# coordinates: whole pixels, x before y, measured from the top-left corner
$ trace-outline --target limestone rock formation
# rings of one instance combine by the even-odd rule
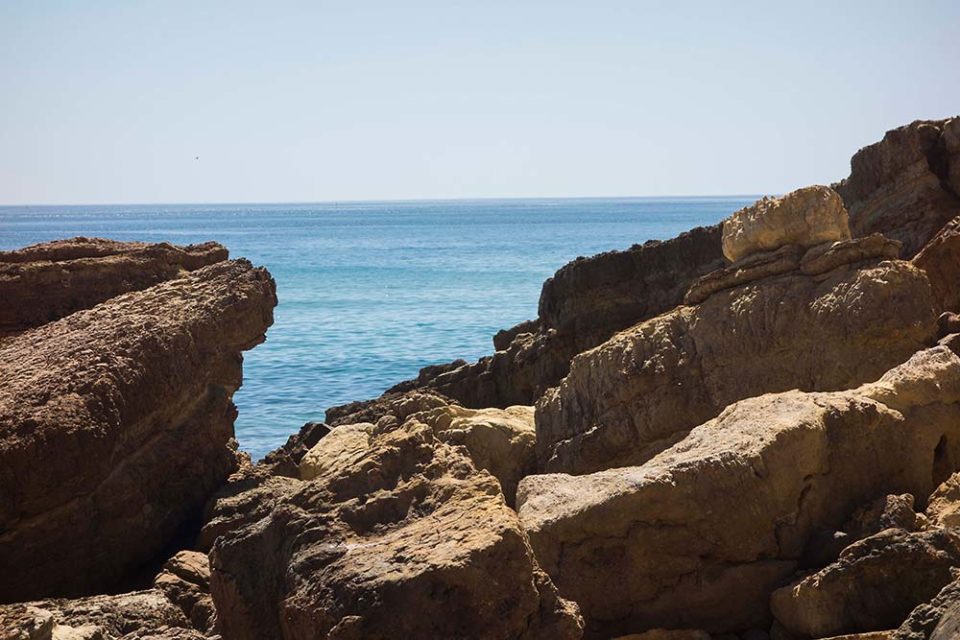
[[[72,600],[48,600],[9,605],[0,605],[0,639],[23,640],[200,640],[206,636],[191,627],[181,610],[168,600],[160,590],[152,589],[116,595],[101,595]]]
[[[14,333],[58,319],[76,311],[89,308],[121,293],[144,289],[159,282],[179,277],[186,272],[227,259],[229,253],[222,245],[212,242],[181,247],[165,243],[151,244],[80,237],[29,246],[18,250],[0,253],[0,298],[5,302],[0,308],[0,334]]]
[[[940,311],[960,311],[960,215],[945,225],[937,234],[914,258],[912,262],[926,273],[931,283],[935,303]]]
[[[302,426],[298,433],[290,436],[284,445],[266,455],[260,464],[267,468],[271,474],[292,477],[298,477],[299,464],[303,457],[319,440],[330,432],[330,428],[327,424],[319,422],[308,422]]]
[[[179,607],[194,628],[203,632],[212,632],[216,624],[216,614],[209,588],[209,563],[206,554],[195,551],[180,551],[165,563],[161,572],[154,580],[154,587],[163,593],[173,603]]]
[[[875,378],[933,340],[937,322],[924,273],[904,261],[850,264],[818,275],[794,271],[716,292],[698,306],[681,307],[620,333],[602,345],[575,358],[562,385],[546,393],[537,404],[537,453],[543,470],[582,473],[643,462],[691,428],[717,415],[725,406],[743,398],[795,388],[812,391],[848,388]]]
[[[244,509],[242,492],[213,507],[212,520],[218,523],[211,553],[211,584],[224,636],[236,639],[448,637],[525,638],[578,638],[582,629],[576,606],[557,597],[555,588],[536,563],[515,513],[505,503],[497,479],[475,466],[468,452],[472,438],[455,445],[443,441],[437,433],[449,433],[461,410],[424,412],[442,416],[436,429],[424,413],[412,415],[399,425],[394,420],[336,427],[305,456],[300,466],[305,482],[277,476],[254,481],[255,509]]]
[[[857,542],[843,551],[838,561],[813,574],[774,592],[771,598],[771,608],[779,623],[794,635],[804,638],[818,638],[846,633],[883,630],[897,627],[915,607],[933,598],[945,586],[953,580],[952,568],[960,565],[960,531],[938,528],[920,532],[909,532],[892,527]]]
[[[119,587],[169,543],[191,517],[198,517],[205,501],[237,465],[231,443],[236,410],[230,398],[241,383],[241,353],[262,341],[276,303],[275,284],[266,271],[239,260],[220,262],[138,292],[132,292],[9,339],[0,344],[0,534],[0,601],[87,594]]]
[[[851,229],[854,237],[878,232],[903,243],[903,258],[911,258],[949,221],[960,213],[960,118],[936,121],[917,121],[887,132],[883,139],[858,151],[852,158],[850,176],[834,186],[842,197],[849,212]]]
[[[928,602],[918,605],[907,618],[890,636],[889,640],[955,640],[960,634],[960,579],[956,579],[946,586],[934,597]]]
[[[747,207],[736,212],[723,222],[722,240],[723,252],[727,259],[734,262],[755,254],[774,250],[787,245],[794,245],[805,248],[824,243],[850,239],[850,233],[846,210],[839,195],[829,187],[811,186],[794,191],[780,198],[766,197]]]
[[[931,522],[940,526],[960,528],[960,474],[954,474],[942,483],[930,496],[925,513]]]
[[[839,527],[861,505],[878,496],[906,493],[925,496],[960,465],[960,358],[946,345],[921,351],[874,382],[849,391],[806,393],[795,391],[764,395],[735,403],[642,466],[613,469],[582,476],[559,474],[533,475],[522,479],[518,492],[519,515],[541,565],[557,585],[562,596],[578,602],[593,636],[614,635],[654,628],[700,628],[714,634],[770,625],[769,594],[792,575],[814,530]]]

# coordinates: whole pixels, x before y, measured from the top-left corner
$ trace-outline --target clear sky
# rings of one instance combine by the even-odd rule
[[[456,1],[230,2],[0,0],[0,203],[242,202],[533,196],[597,196],[776,193],[807,184],[829,182],[847,175],[850,154],[892,127],[917,119],[960,115],[960,1],[845,1],[820,2]]]

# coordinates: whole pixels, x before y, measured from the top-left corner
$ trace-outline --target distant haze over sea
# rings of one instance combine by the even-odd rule
[[[18,206],[0,207],[0,250],[61,238],[83,236],[182,244],[214,240],[227,245],[232,255],[266,266],[276,278],[280,303],[266,342],[245,355],[244,385],[234,398],[240,412],[236,427],[239,444],[256,459],[280,444],[307,420],[323,420],[327,406],[375,397],[395,383],[416,376],[420,367],[461,358],[471,361],[491,352],[494,332],[535,316],[541,283],[569,260],[656,239],[666,239],[693,227],[714,223],[755,200],[756,196],[722,197],[542,199],[301,204]]]

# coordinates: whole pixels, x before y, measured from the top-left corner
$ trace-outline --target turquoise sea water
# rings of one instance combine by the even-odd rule
[[[421,366],[462,358],[471,361],[492,351],[492,334],[536,315],[541,282],[569,260],[654,239],[666,239],[697,225],[712,224],[756,199],[746,196],[717,198],[549,199],[238,205],[0,206],[0,250],[77,235],[180,244],[215,240],[227,245],[233,257],[243,256],[270,269],[278,284],[279,305],[266,342],[245,355],[244,384],[234,397],[240,411],[236,427],[239,444],[256,459],[277,446],[308,420],[322,420],[327,406],[374,397],[397,382],[415,376]]]

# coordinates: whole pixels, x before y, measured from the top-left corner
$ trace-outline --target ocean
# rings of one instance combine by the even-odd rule
[[[245,257],[268,268],[277,281],[279,302],[266,342],[245,354],[243,387],[234,395],[239,412],[235,430],[241,447],[257,459],[281,444],[306,421],[323,420],[326,407],[375,397],[398,381],[415,377],[420,367],[461,358],[472,361],[493,351],[492,334],[536,315],[541,282],[570,260],[655,239],[666,239],[695,226],[714,223],[755,200],[755,196],[729,197],[543,199],[275,204],[22,206],[0,207],[0,249],[11,249],[39,242],[82,235],[181,244],[215,240],[228,246],[232,257]]]

